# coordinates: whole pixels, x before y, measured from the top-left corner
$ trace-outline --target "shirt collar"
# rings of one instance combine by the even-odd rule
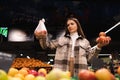
[[[80,35],[79,34],[77,39],[82,39],[84,38]],[[68,35],[67,33],[66,37],[71,38],[69,33]]]

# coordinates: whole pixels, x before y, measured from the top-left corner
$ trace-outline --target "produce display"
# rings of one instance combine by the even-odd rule
[[[48,64],[43,62],[38,59],[30,58],[31,59],[25,58],[15,58],[11,66],[12,67],[19,69],[24,68],[22,67],[26,67],[31,69],[35,69],[36,70],[40,68],[46,68],[48,73],[52,68],[51,65]]]
[[[108,69],[104,68],[99,69],[94,72],[90,70],[87,70],[83,69],[79,71],[78,76],[71,76],[71,73],[68,71],[63,71],[59,69],[55,68],[57,69],[52,69],[51,71],[47,73],[47,70],[44,68],[40,68],[37,70],[32,69],[24,67],[20,69],[15,68],[11,67],[8,72],[8,73],[1,69],[0,70],[0,80],[120,80],[120,67],[118,67],[117,72],[116,76],[115,74],[114,76]]]
[[[47,71],[45,68],[40,68],[37,70],[26,68],[25,67],[20,69],[18,69],[11,67],[8,72],[7,74],[4,70],[1,69],[0,72],[0,80],[70,80],[71,79],[70,72],[69,71],[65,71],[65,72],[59,69],[55,69],[51,70],[48,74]]]
[[[117,64],[117,68],[115,68],[116,73],[114,74],[111,73],[110,69],[106,68],[97,69],[96,71],[90,69],[88,70],[83,69],[79,71],[78,75],[76,76],[71,76],[71,73],[68,71],[63,71],[59,69],[54,69],[48,64],[41,61],[37,59],[31,58],[30,59],[26,58],[15,58],[13,61],[12,65],[11,66],[8,71],[7,73],[5,70],[0,69],[0,80],[120,80],[120,68],[119,64]],[[116,66],[115,64],[114,66]]]

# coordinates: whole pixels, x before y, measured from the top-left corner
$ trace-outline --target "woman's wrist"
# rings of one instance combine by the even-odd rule
[[[39,39],[37,40],[41,39],[45,39],[47,37],[43,36],[36,36],[36,39]]]
[[[98,43],[97,46],[98,48],[102,48],[103,46],[102,45]]]

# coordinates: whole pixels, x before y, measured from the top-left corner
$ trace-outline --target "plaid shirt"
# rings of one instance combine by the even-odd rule
[[[61,37],[55,40],[45,40],[45,37],[44,39],[40,39],[39,41],[42,48],[44,48],[48,47],[52,49],[56,49],[55,59],[54,68],[59,68],[64,71],[70,70],[69,69],[69,65],[70,55],[72,51],[72,41],[70,37],[70,36],[68,37]],[[76,40],[74,50],[74,75],[77,76],[80,69],[88,69],[88,65],[87,62],[91,60],[93,56],[97,56],[97,55],[100,51],[101,50],[96,47],[98,46],[95,46],[91,48],[89,41],[85,38],[81,38],[80,35]]]

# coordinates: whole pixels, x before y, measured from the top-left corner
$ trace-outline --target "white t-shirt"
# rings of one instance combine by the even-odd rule
[[[71,33],[70,35],[72,40],[72,50],[71,57],[74,57],[74,50],[75,42],[78,37],[78,33],[76,31],[75,33]]]

